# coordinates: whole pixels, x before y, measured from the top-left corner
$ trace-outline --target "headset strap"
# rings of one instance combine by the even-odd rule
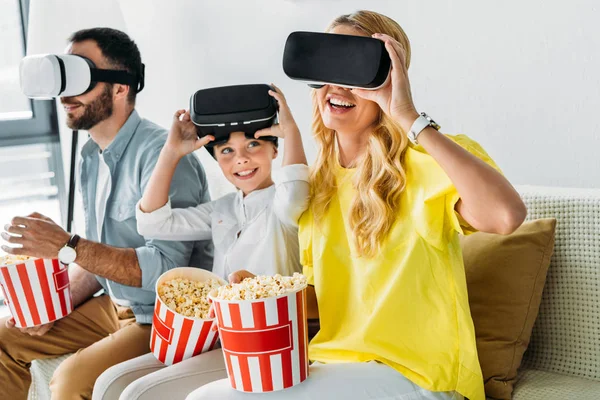
[[[145,85],[145,65],[142,64],[141,72],[139,78],[136,74],[131,74],[123,70],[111,70],[94,68],[90,68],[91,74],[91,81],[96,82],[116,83],[128,85],[137,89],[137,93],[141,92]]]

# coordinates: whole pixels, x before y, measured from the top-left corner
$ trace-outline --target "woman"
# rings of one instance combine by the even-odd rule
[[[465,136],[445,136],[431,126],[417,132],[416,143],[411,143],[407,136],[419,116],[412,99],[407,71],[410,60],[410,44],[401,26],[387,17],[368,10],[336,18],[328,29],[331,33],[370,36],[384,41],[392,61],[391,79],[383,88],[371,91],[327,85],[313,92],[314,111],[313,130],[320,150],[311,175],[312,196],[309,210],[301,217],[299,231],[301,258],[305,274],[314,288],[309,287],[311,318],[320,317],[321,329],[310,344],[309,355],[312,362],[310,376],[304,383],[286,390],[252,397],[296,399],[304,398],[395,399],[484,399],[483,379],[477,356],[474,328],[469,309],[465,275],[458,235],[476,230],[505,234],[513,232],[525,218],[526,210],[518,194],[479,145]],[[227,379],[206,385],[188,396],[188,400],[216,398],[245,398],[243,394],[230,389]]]

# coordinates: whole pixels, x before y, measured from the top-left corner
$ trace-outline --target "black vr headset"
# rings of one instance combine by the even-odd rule
[[[21,90],[27,97],[34,99],[51,99],[57,97],[64,97],[77,96],[88,92],[94,88],[97,82],[116,83],[128,85],[139,93],[144,89],[144,64],[141,65],[141,70],[136,74],[131,74],[123,70],[112,70],[96,68],[95,64],[90,60],[82,56],[69,54],[57,55],[43,54],[24,57],[19,64]]]
[[[231,133],[238,131],[244,132],[247,138],[254,138],[254,134],[259,130],[269,127],[277,123],[278,102],[267,92],[274,89],[265,84],[251,84],[247,85],[241,85],[218,87],[199,90],[190,97],[190,115],[192,122],[196,125],[199,138],[209,135],[215,136],[215,140],[204,147],[214,157],[213,145],[225,143],[228,139]],[[277,147],[277,136],[264,136],[259,139],[273,141]]]
[[[293,79],[307,82],[310,87],[319,88],[329,84],[351,88],[376,89],[382,86],[386,82],[391,66],[391,61],[383,41],[369,37],[311,32],[293,32],[288,37],[285,45],[283,59],[283,68],[286,75]]]

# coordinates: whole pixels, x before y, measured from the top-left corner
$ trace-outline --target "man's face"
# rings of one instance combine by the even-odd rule
[[[69,128],[77,130],[89,130],[99,123],[105,120],[111,116],[113,112],[113,85],[99,82],[91,91],[81,95],[70,97],[61,97],[61,103],[65,110],[67,117],[67,124]],[[95,41],[91,40],[81,41],[83,42],[72,43],[67,52],[68,54],[81,55],[93,61],[98,68],[110,69],[110,65],[106,61]]]

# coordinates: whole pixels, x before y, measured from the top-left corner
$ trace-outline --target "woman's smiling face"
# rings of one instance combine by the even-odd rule
[[[378,120],[380,111],[380,107],[374,102],[366,100],[354,95],[350,89],[345,88],[333,85],[326,85],[319,89],[316,89],[317,95],[317,102],[323,122],[327,128],[343,133],[348,132],[364,132]],[[329,32],[329,33],[362,36],[368,36],[363,32],[348,25],[338,25]]]

